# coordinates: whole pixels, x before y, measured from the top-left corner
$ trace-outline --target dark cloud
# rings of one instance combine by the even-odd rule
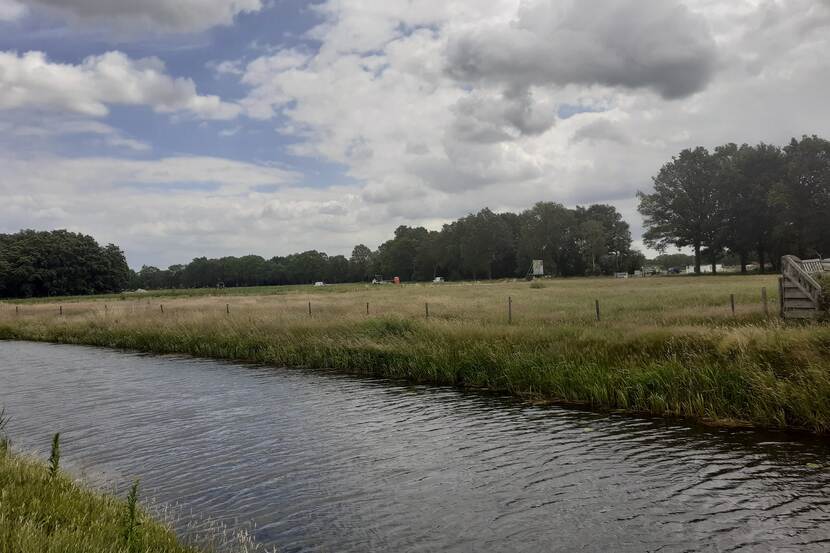
[[[711,79],[717,65],[717,53],[714,41],[704,19],[690,11],[676,0],[597,0],[589,2],[573,1],[565,4],[551,0],[523,3],[515,21],[497,27],[479,28],[462,33],[451,39],[447,57],[447,69],[450,75],[463,82],[495,84],[519,89],[535,85],[565,85],[570,84],[620,86],[628,88],[651,88],[667,99],[682,98],[704,89]]]
[[[556,122],[556,108],[552,103],[537,100],[529,90],[516,92],[512,91],[492,96],[472,93],[460,100],[452,109],[454,118],[451,130],[454,136],[460,140],[470,142],[489,143],[507,141],[522,135],[538,135],[545,132]]]

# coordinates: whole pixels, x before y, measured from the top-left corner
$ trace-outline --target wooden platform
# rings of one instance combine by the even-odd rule
[[[815,319],[826,313],[822,308],[823,301],[822,288],[815,276],[824,273],[828,270],[828,260],[801,260],[795,256],[787,255],[782,258],[782,274],[779,280],[779,290],[781,317],[788,319]]]

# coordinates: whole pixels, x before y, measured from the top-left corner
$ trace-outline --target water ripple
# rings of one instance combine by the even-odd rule
[[[702,551],[827,551],[830,543],[830,449],[826,442],[781,434],[706,429],[663,421],[526,405],[504,398],[465,394],[451,389],[401,385],[321,372],[256,367],[170,356],[157,357],[89,348],[0,341],[0,401],[13,416],[10,432],[18,445],[46,456],[51,433],[62,431],[67,466],[97,483],[108,483],[123,491],[132,478],[141,476],[146,496],[179,507],[182,532],[204,515],[231,525],[249,523],[261,543],[288,551]]]

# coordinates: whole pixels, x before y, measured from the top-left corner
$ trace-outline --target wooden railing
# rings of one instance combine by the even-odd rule
[[[786,280],[797,286],[815,305],[818,309],[822,291],[822,287],[803,266],[803,262],[797,257],[790,255],[782,256],[782,274]],[[821,263],[819,263],[820,272],[823,268]]]
[[[807,273],[812,274],[821,273],[829,269],[825,269],[825,264],[830,264],[830,260],[825,261],[821,259],[811,259],[809,260],[801,260],[801,266]]]

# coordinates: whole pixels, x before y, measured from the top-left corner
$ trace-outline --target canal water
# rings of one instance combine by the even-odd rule
[[[61,431],[63,458],[70,469],[96,483],[123,488],[139,476],[145,494],[179,510],[182,532],[196,519],[206,516],[233,526],[249,524],[258,542],[285,551],[489,551],[665,551],[830,551],[830,448],[825,440],[783,434],[705,429],[666,420],[595,414],[565,408],[537,407],[502,398],[463,393],[453,389],[411,386],[315,371],[252,366],[186,358],[149,356],[93,348],[0,341],[0,402],[13,418],[8,430],[17,446],[47,456],[51,434]]]

